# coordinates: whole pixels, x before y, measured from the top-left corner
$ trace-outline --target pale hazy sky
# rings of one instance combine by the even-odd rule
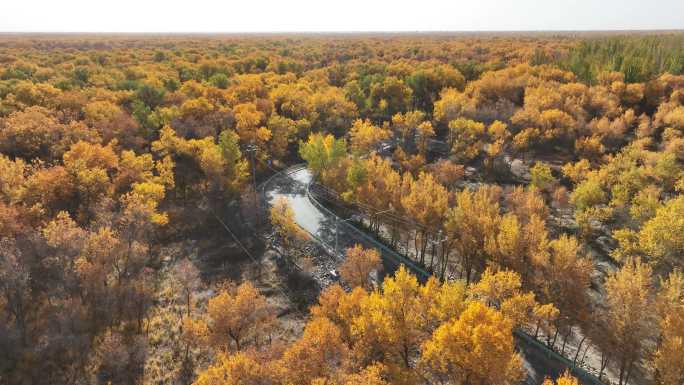
[[[0,32],[246,32],[321,31],[452,31],[495,30],[601,30],[624,29],[684,29],[684,0],[442,0],[215,0],[0,0]]]

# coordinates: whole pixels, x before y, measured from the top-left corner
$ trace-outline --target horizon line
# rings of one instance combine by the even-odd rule
[[[665,28],[649,29],[645,28],[623,29],[527,29],[514,29],[508,30],[504,29],[478,30],[348,30],[300,30],[278,31],[159,31],[42,31],[38,30],[32,31],[0,31],[0,35],[22,35],[35,34],[42,35],[55,34],[72,35],[83,34],[106,35],[225,35],[257,35],[294,34],[403,34],[466,33],[577,33],[610,32],[618,33],[625,32],[684,32],[684,27],[678,28]]]

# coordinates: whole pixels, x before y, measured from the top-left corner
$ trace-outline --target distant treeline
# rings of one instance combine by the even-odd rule
[[[669,73],[677,75],[684,73],[684,33],[658,35],[603,37],[584,40],[578,45],[570,49],[559,61],[559,67],[574,72],[583,82],[596,83],[600,74],[607,71],[616,71],[624,73],[626,82],[631,83],[647,81],[663,73]],[[544,60],[536,55],[534,60]]]

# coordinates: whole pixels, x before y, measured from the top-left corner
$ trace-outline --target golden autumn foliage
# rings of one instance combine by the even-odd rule
[[[301,338],[286,349],[280,364],[284,370],[284,383],[299,384],[308,384],[313,379],[333,376],[339,371],[343,371],[347,361],[348,349],[342,342],[340,330],[336,325],[326,318],[315,318],[306,325]]]
[[[559,377],[554,381],[548,378],[544,380],[543,384],[541,385],[578,385],[580,384],[578,380],[570,375],[567,371],[566,373]]]
[[[356,120],[351,127],[349,132],[350,136],[351,151],[360,155],[362,155],[377,149],[378,146],[381,141],[389,138],[390,134],[388,129],[379,127],[374,125],[368,120]]]
[[[210,366],[207,370],[200,374],[196,381],[192,384],[197,385],[256,385],[268,383],[269,372],[255,358],[246,353],[241,352],[233,355],[221,355],[218,360],[217,364]]]
[[[368,290],[371,286],[369,277],[372,272],[380,270],[382,266],[379,252],[374,249],[364,249],[358,244],[353,247],[347,249],[345,262],[339,268],[341,278],[352,287],[360,286]]]
[[[222,292],[209,300],[207,307],[209,339],[212,345],[222,351],[240,350],[244,348],[245,340],[250,338],[258,344],[260,340],[267,337],[274,320],[273,310],[266,300],[251,283],[246,282],[236,287]]]
[[[684,328],[684,276],[678,269],[670,274],[666,280],[662,280],[658,298],[660,337],[660,342],[655,353],[654,364],[657,380],[664,385],[675,384],[684,380],[684,372],[682,368],[684,345],[684,336],[682,332]]]
[[[281,238],[287,251],[290,252],[294,251],[298,252],[304,242],[310,238],[308,233],[299,226],[295,220],[295,215],[293,210],[290,205],[289,201],[284,197],[280,197],[275,201],[270,210],[270,220],[277,233]]]
[[[270,384],[349,383],[375,384],[398,383],[414,383],[421,377],[456,383],[492,383],[516,383],[522,374],[521,358],[515,351],[512,333],[514,322],[497,310],[468,299],[464,283],[440,283],[432,278],[423,286],[403,267],[392,277],[387,277],[380,290],[368,292],[359,287],[348,293],[336,285],[329,287],[321,294],[318,305],[312,308],[313,317],[308,321],[301,337],[281,350],[275,347],[272,353],[237,352],[232,355],[219,357],[217,363],[201,373],[196,383],[213,383],[218,380],[229,381],[233,378],[248,378],[249,373],[260,373],[263,382]],[[257,361],[258,353],[271,358]]]
[[[667,385],[681,383],[684,379],[684,371],[681,366],[684,362],[684,356],[681,351],[684,351],[684,336],[681,334],[684,327],[684,316],[681,308],[673,312],[673,314],[668,314],[660,325],[662,336],[662,340],[655,354],[654,365],[657,371],[657,375],[661,383]]]
[[[435,380],[463,384],[487,384],[491,383],[512,384],[517,383],[522,375],[522,364],[520,356],[515,352],[515,348],[510,334],[512,330],[512,323],[496,311],[475,302],[469,305],[458,318],[441,325],[424,345],[423,359],[429,376],[434,376]]]
[[[546,34],[452,35],[447,34],[206,36],[0,35],[0,382],[11,384],[85,383],[310,384],[324,385],[445,383],[456,384],[513,384],[522,378],[521,357],[515,350],[514,330],[532,335],[579,366],[594,365],[602,380],[623,385],[682,384],[682,271],[684,247],[684,82],[680,57],[683,37],[676,32],[650,34]],[[314,176],[311,192],[325,191],[332,209],[355,214],[355,224],[435,278],[419,280],[402,267],[381,282],[370,282],[383,263],[376,249],[349,248],[345,264],[311,266],[324,260],[299,224],[303,216],[283,200],[259,201],[272,173],[303,161]],[[346,289],[317,274],[338,269]],[[574,385],[579,382],[567,374],[544,384]],[[236,250],[260,260],[258,268],[234,255]],[[254,280],[220,286],[227,275]],[[276,232],[263,256],[261,235]],[[210,249],[221,243],[220,268]]]
[[[607,318],[610,328],[610,335],[617,345],[616,353],[619,359],[619,380],[621,384],[628,382],[635,363],[644,348],[644,341],[652,332],[649,321],[655,315],[646,310],[653,307],[652,268],[639,260],[629,260],[621,269],[609,277],[606,283],[608,309]]]

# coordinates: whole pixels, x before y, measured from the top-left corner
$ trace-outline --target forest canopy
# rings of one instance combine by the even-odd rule
[[[590,376],[606,383],[681,385],[684,378],[684,33],[501,33],[185,35],[0,35],[0,384],[464,384],[518,384],[526,378],[528,364],[518,344],[523,337],[561,356],[570,371],[545,379],[545,384],[578,384]],[[334,246],[325,247],[302,226],[297,207],[285,197],[269,200],[264,185],[296,164],[310,172],[311,184],[297,192],[334,212]],[[338,251],[338,226],[351,226],[382,247],[370,248],[355,244]],[[405,266],[386,270],[386,249],[401,256]]]

